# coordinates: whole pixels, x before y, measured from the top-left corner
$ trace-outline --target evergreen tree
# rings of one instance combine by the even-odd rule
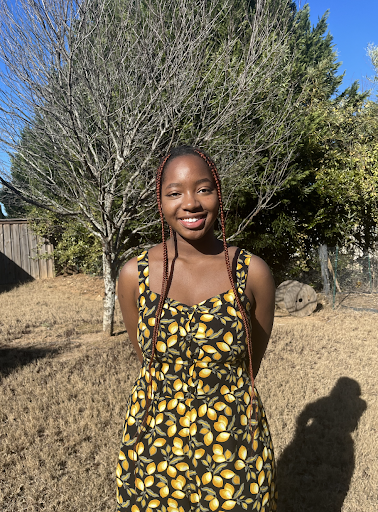
[[[276,208],[262,210],[251,227],[241,235],[242,243],[268,261],[278,275],[285,275],[294,257],[296,266],[299,260],[304,268],[314,249],[323,243],[334,245],[348,241],[359,232],[367,235],[359,241],[366,247],[372,243],[372,236],[366,234],[374,231],[374,222],[367,227],[368,215],[363,215],[362,195],[357,201],[359,182],[356,172],[349,171],[348,187],[343,185],[348,165],[346,161],[355,140],[364,130],[366,114],[364,108],[367,95],[359,93],[357,82],[339,94],[338,90],[344,77],[338,73],[339,66],[332,37],[327,30],[327,13],[311,28],[309,7],[305,6],[297,15],[294,21],[292,44],[296,51],[293,73],[297,87],[297,94],[303,93],[303,101],[298,114],[298,136],[300,140],[299,149],[292,161],[293,171],[285,188],[275,195]],[[247,188],[233,204],[229,216],[230,231],[235,228],[234,224],[245,215],[245,210],[254,199]],[[336,192],[348,189],[351,193],[342,197]]]

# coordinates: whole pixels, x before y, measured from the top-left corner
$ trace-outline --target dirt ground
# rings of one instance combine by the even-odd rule
[[[0,501],[4,512],[34,511],[93,512],[115,510],[115,470],[127,397],[139,370],[139,364],[127,338],[118,308],[116,314],[116,335],[109,339],[101,334],[102,279],[79,275],[33,282],[10,290],[0,290]],[[376,512],[378,505],[378,404],[375,375],[378,362],[378,332],[377,295],[348,297],[334,310],[320,297],[320,306],[312,316],[299,319],[277,310],[271,341],[256,382],[267,413],[274,443],[279,475],[279,512]]]

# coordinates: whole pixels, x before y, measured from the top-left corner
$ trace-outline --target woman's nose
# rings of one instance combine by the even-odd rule
[[[183,199],[182,208],[184,209],[191,210],[197,208],[201,205],[200,204],[198,200],[198,198],[196,198],[195,194],[191,193],[187,193],[183,195]]]

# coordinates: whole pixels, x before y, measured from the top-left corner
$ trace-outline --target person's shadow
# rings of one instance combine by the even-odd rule
[[[345,498],[347,494],[355,466],[354,443],[351,434],[357,427],[360,418],[367,407],[366,402],[360,398],[361,390],[359,384],[354,380],[343,376],[337,382],[330,395],[307,405],[298,418],[295,436],[292,442],[283,452],[278,461],[278,512],[340,512]]]

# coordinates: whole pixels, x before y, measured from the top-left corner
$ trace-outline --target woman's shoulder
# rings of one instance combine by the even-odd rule
[[[125,263],[120,271],[119,276],[119,282],[124,283],[133,284],[138,282],[138,255],[129,260]]]
[[[151,248],[142,251],[136,256],[127,261],[123,266],[120,272],[120,277],[128,279],[135,279],[139,274],[140,266],[146,266],[150,260],[151,261],[161,260],[163,256],[163,245],[162,243],[151,247]]]
[[[241,260],[248,269],[248,275],[247,279],[248,283],[252,285],[261,282],[271,281],[273,279],[271,271],[267,263],[260,257],[254,254],[250,251],[242,248],[238,248],[238,257],[239,261]]]
[[[121,270],[119,275],[119,279],[129,281],[133,281],[138,280],[139,270],[138,266],[141,261],[146,258],[147,254],[147,250],[143,250],[139,255],[133,257],[124,264]]]
[[[255,265],[269,268],[266,262],[260,257],[256,255],[249,250],[243,248],[237,247],[236,248],[236,254],[237,252],[239,258],[243,258],[247,262],[249,266],[255,266]]]

